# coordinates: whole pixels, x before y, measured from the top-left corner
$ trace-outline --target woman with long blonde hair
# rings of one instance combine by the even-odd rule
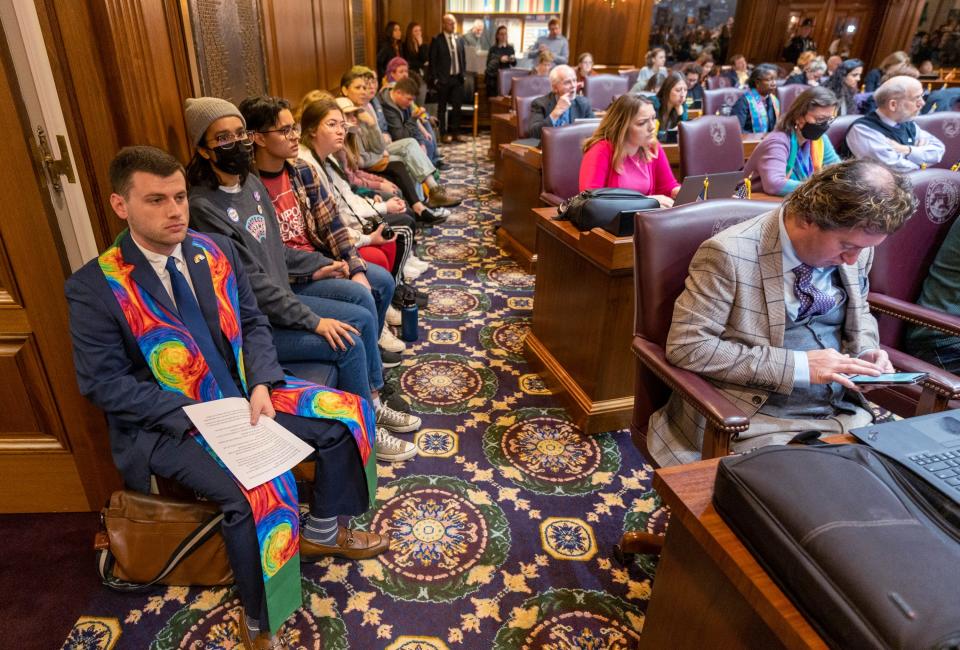
[[[583,145],[584,155],[580,166],[579,191],[607,187],[623,188],[636,190],[658,200],[662,207],[670,207],[680,187],[673,174],[665,153],[657,140],[657,126],[654,106],[650,100],[641,96],[626,94],[617,99],[610,107],[594,134]]]

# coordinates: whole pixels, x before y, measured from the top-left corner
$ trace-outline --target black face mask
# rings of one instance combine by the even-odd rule
[[[800,130],[801,135],[808,140],[817,140],[823,136],[828,130],[831,124],[807,123]]]
[[[238,175],[248,171],[252,160],[253,144],[251,141],[236,141],[227,148],[219,146],[212,149],[216,154],[216,160],[214,163],[216,167],[227,174]]]

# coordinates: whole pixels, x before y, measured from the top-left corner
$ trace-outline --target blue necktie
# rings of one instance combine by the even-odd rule
[[[198,303],[186,280],[177,268],[174,257],[168,257],[165,267],[170,276],[173,294],[181,318],[197,345],[215,379],[223,397],[237,397],[242,396],[223,358],[214,342]]]
[[[812,281],[812,267],[802,263],[792,270],[796,277],[795,288],[795,293],[800,303],[797,320],[801,320],[808,316],[812,317],[825,314],[836,306],[836,299],[830,295],[813,286]]]

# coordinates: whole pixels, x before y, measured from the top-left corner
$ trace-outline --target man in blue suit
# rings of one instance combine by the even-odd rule
[[[531,105],[528,132],[529,138],[540,138],[543,127],[571,125],[576,119],[593,118],[592,106],[588,98],[576,95],[576,71],[568,65],[559,65],[550,70],[549,77],[552,90],[548,94],[533,101]]]
[[[259,633],[266,610],[257,533],[251,506],[235,481],[189,433],[194,427],[182,407],[196,402],[185,394],[161,388],[118,301],[98,260],[94,259],[75,273],[66,283],[77,376],[81,392],[107,413],[114,460],[129,488],[148,493],[151,474],[173,479],[218,504],[224,514],[222,531],[245,615],[239,631],[245,647],[268,647],[269,635]],[[217,301],[208,261],[187,226],[189,213],[184,169],[171,155],[151,147],[129,147],[121,150],[110,165],[111,207],[130,228],[117,239],[123,263],[134,266],[128,280],[171,314],[179,314],[213,373],[223,394],[244,394],[231,345],[221,331]],[[235,293],[252,425],[261,417],[270,417],[316,448],[316,477],[310,514],[301,528],[300,554],[305,560],[333,554],[354,559],[371,557],[386,549],[389,541],[382,536],[338,527],[337,515],[357,515],[366,510],[369,496],[359,452],[350,431],[340,422],[275,413],[269,392],[284,383],[284,374],[277,360],[268,320],[260,311],[232,241],[218,235],[206,235],[221,250],[236,279],[236,286],[227,288],[228,295]]]

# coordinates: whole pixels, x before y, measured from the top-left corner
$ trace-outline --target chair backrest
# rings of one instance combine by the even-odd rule
[[[710,90],[714,90],[731,87],[732,84],[728,76],[722,75],[713,75],[706,78],[706,88]]]
[[[931,265],[949,229],[960,212],[960,173],[933,168],[914,172],[909,175],[917,202],[916,212],[900,230],[886,238],[876,249],[870,276],[870,290],[912,303],[917,301]],[[905,325],[902,320],[879,315],[881,342],[898,347]]]
[[[559,127],[545,127],[541,134],[543,198],[549,202],[556,203],[576,195],[579,189],[579,171],[582,158],[582,143],[592,135],[598,126],[596,122],[577,122],[572,125]]]
[[[531,112],[531,105],[539,96],[519,96],[513,98],[514,111],[516,115],[518,131],[518,138],[527,138],[529,135],[529,124]]]
[[[614,97],[626,93],[629,89],[626,78],[619,75],[603,75],[587,76],[584,81],[584,94],[590,100],[593,110],[604,110],[614,101]]]
[[[514,77],[512,82],[511,95],[514,97],[527,97],[531,96],[536,97],[542,96],[547,94],[551,91],[551,87],[548,75],[532,75],[528,74],[524,76]]]
[[[696,119],[678,123],[678,142],[680,157],[680,170],[682,176],[735,171],[744,168],[744,152],[740,126],[738,119],[732,116],[718,116],[710,114]]]
[[[826,134],[835,150],[839,151],[841,145],[845,139],[847,132],[852,124],[862,116],[857,114],[850,114],[837,117],[828,129]]]
[[[631,89],[636,83],[640,73],[640,69],[631,69],[629,70],[625,70],[619,71],[618,75],[627,78],[627,90]]]
[[[940,162],[930,166],[943,169],[948,169],[960,161],[960,112],[954,111],[945,111],[916,116],[915,121],[918,126],[941,140],[945,146],[945,153]]]
[[[498,71],[498,94],[501,96],[505,96],[510,95],[510,92],[513,78],[523,76],[529,76],[529,70],[513,67],[511,68],[503,68]]]
[[[704,110],[703,115],[729,115],[732,107],[745,91],[743,89],[727,88],[721,88],[716,90],[712,90],[708,89],[704,90]]]
[[[674,304],[683,289],[692,257],[703,242],[723,230],[735,224],[777,208],[779,204],[774,202],[730,199],[718,199],[693,203],[670,209],[636,213],[635,218],[634,252],[635,310],[634,333],[662,347],[666,341],[672,319]],[[652,413],[665,403],[670,391],[656,375],[638,363],[633,422],[644,426]]]
[[[811,87],[803,84],[789,84],[791,85],[778,86],[776,90],[777,97],[780,103],[780,110],[781,114],[787,112],[792,104],[801,93],[809,89]]]

